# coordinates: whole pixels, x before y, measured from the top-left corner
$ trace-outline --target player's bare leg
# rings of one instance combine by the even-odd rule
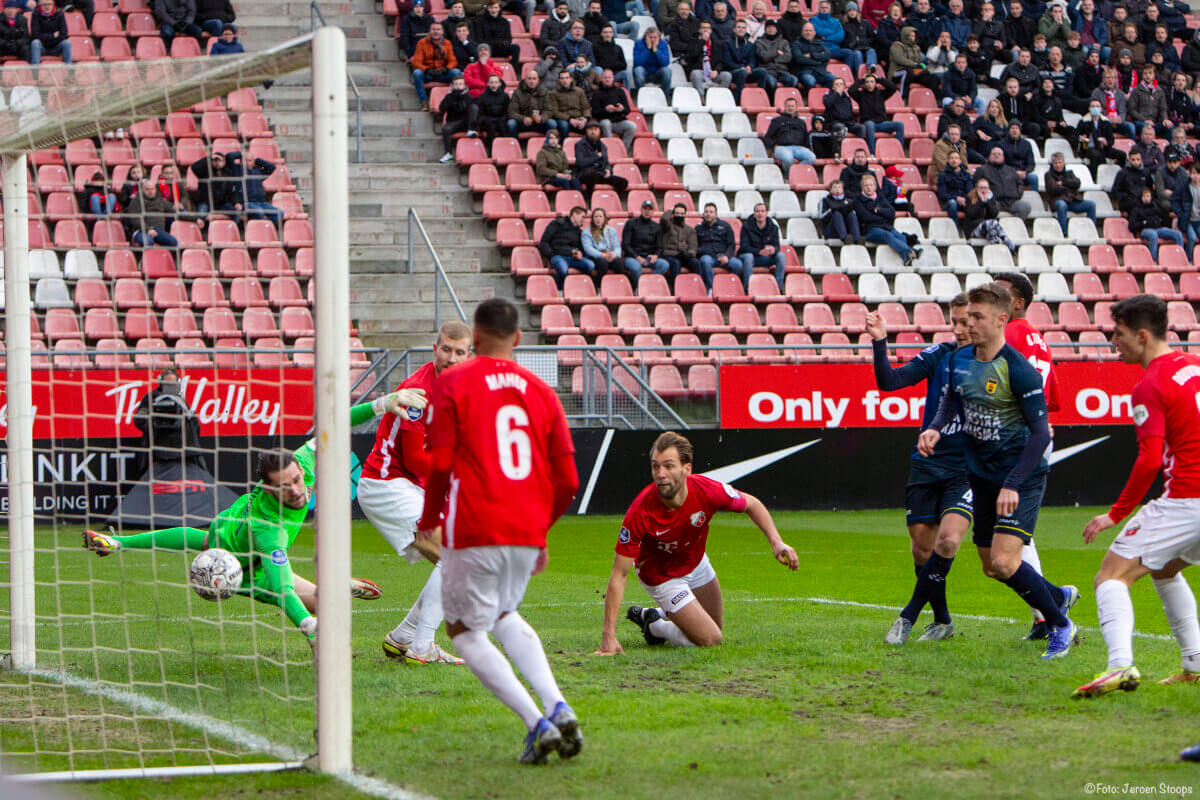
[[[1127,559],[1109,550],[1105,555],[1094,583],[1099,622],[1108,652],[1107,668],[1091,681],[1079,687],[1072,695],[1075,699],[1097,697],[1115,690],[1133,691],[1140,683],[1140,675],[1133,661],[1133,644],[1134,612],[1129,588],[1139,579],[1150,572],[1138,559]]]
[[[1198,622],[1196,598],[1181,572],[1189,563],[1181,559],[1175,559],[1162,569],[1151,572],[1151,577],[1162,602],[1164,611],[1174,635],[1181,648],[1182,670],[1160,681],[1161,684],[1200,683],[1200,626]]]
[[[931,554],[918,567],[916,584],[908,605],[903,609],[885,636],[885,644],[904,645],[925,604],[929,604],[933,610],[934,620],[919,637],[919,641],[939,641],[953,636],[954,628],[946,605],[945,594],[946,576],[970,523],[966,517],[958,513],[946,512],[937,527],[921,524],[910,525],[910,534],[914,528],[932,528],[936,536],[930,546]],[[914,538],[913,551],[915,557],[917,544]]]
[[[939,526],[927,523],[915,523],[907,526],[910,538],[910,545],[915,571],[919,574],[921,568],[929,558],[932,552],[939,533]]]
[[[316,584],[293,573],[294,588],[297,594],[310,614],[317,614],[317,589]],[[374,582],[364,579],[354,578],[352,582],[351,595],[357,599],[377,599],[382,596],[382,592]]]

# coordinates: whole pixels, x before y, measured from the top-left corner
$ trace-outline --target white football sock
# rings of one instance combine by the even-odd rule
[[[442,573],[440,565],[436,563],[421,593],[418,603],[419,607],[415,630],[412,640],[412,648],[415,653],[427,653],[433,644],[436,631],[442,620],[443,613],[442,600]]]
[[[516,612],[511,612],[498,619],[492,631],[510,659],[539,696],[548,716],[559,702],[564,702],[564,698],[551,671],[540,638],[534,629]]]
[[[1108,669],[1129,667],[1133,665],[1133,653],[1132,638],[1134,623],[1134,613],[1128,586],[1122,582],[1117,580],[1106,580],[1096,590],[1096,599],[1101,630],[1108,649]]]
[[[1030,543],[1023,545],[1021,555],[1023,561],[1030,564],[1039,575],[1043,574],[1041,566],[1040,558],[1035,545],[1031,539]],[[1044,615],[1035,607],[1032,611],[1032,617],[1034,622],[1039,622],[1044,620]]]
[[[526,689],[517,678],[510,663],[484,632],[468,630],[454,637],[453,644],[471,671],[483,685],[522,719],[528,730],[533,730],[543,715]]]
[[[676,624],[664,618],[652,622],[647,626],[652,634],[666,640],[674,645],[682,647],[694,647],[695,645]]]
[[[405,617],[391,632],[391,638],[399,643],[411,646],[416,634],[420,610],[426,597],[426,592],[423,590]]]
[[[1198,624],[1197,601],[1182,573],[1178,573],[1173,578],[1153,581],[1162,602],[1165,614],[1175,637],[1180,646],[1184,668],[1190,671],[1200,671],[1200,624]]]

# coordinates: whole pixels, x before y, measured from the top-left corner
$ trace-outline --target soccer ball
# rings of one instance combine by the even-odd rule
[[[242,566],[233,554],[225,550],[213,548],[203,551],[193,560],[189,572],[189,582],[192,588],[201,598],[212,601],[226,599],[242,586],[243,574]]]

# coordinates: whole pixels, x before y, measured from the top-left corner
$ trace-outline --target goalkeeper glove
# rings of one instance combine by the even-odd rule
[[[387,413],[398,415],[406,413],[408,409],[413,408],[421,410],[427,406],[428,400],[423,389],[415,388],[405,388],[376,399],[372,405],[376,415]]]

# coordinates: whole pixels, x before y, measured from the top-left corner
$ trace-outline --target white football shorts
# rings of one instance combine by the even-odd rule
[[[423,561],[423,555],[413,546],[417,524],[423,511],[424,499],[424,490],[406,479],[397,477],[389,480],[359,478],[357,497],[360,506],[370,522],[401,556],[411,563]]]
[[[465,548],[460,550],[443,548],[441,562],[443,573],[442,586],[444,620],[448,623],[459,622],[470,630],[491,631],[500,615],[518,610],[522,601],[539,553],[538,547],[501,545]]]
[[[693,590],[712,582],[717,577],[706,553],[695,569],[685,576],[668,580],[663,583],[652,586],[642,582],[642,586],[664,612],[669,614],[676,612],[696,599]]]
[[[1128,521],[1109,549],[1116,555],[1133,560],[1140,559],[1142,564],[1152,570],[1160,569],[1175,558],[1181,558],[1192,564],[1200,564],[1200,498],[1179,498],[1161,497],[1146,504]]]

